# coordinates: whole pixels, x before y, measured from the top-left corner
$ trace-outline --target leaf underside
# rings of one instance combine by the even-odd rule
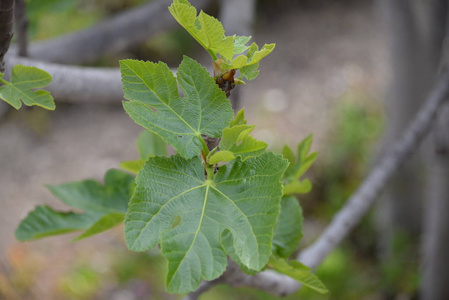
[[[225,247],[222,243],[222,237],[227,233],[231,234],[234,249],[239,262],[252,270],[260,271],[266,264],[271,253],[271,246],[274,228],[279,211],[282,190],[280,179],[288,163],[282,157],[271,153],[266,153],[260,156],[243,161],[239,158],[219,168],[213,180],[205,180],[203,165],[198,157],[187,161],[178,155],[169,158],[155,157],[149,159],[137,177],[137,186],[125,219],[125,235],[128,246],[131,250],[142,251],[154,247],[160,242],[162,253],[168,260],[167,288],[169,292],[183,293],[195,290],[202,279],[209,280],[216,278],[223,273],[227,264]]]

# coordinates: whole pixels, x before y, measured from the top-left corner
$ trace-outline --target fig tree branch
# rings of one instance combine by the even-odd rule
[[[128,10],[102,21],[90,28],[38,43],[32,43],[29,48],[29,57],[50,62],[66,64],[83,64],[95,61],[106,54],[122,52],[135,46],[155,35],[170,30],[179,26],[170,14],[167,8],[172,2],[172,0],[156,0]],[[213,0],[193,0],[192,3],[199,9],[203,9]]]
[[[51,92],[52,96],[58,101],[62,102],[79,103],[120,103],[123,99],[123,95],[120,72],[119,68],[109,68],[72,66],[46,62],[28,58],[23,58],[8,54],[6,58],[7,63],[5,76],[7,79],[14,65],[19,64],[37,67],[46,71],[53,77],[52,81],[45,89]]]
[[[312,268],[316,268],[324,259],[350,232],[359,222],[385,187],[391,177],[395,172],[418,148],[422,141],[430,131],[435,123],[438,112],[448,100],[449,94],[449,69],[445,67],[434,87],[424,103],[425,103],[399,139],[391,148],[391,150],[385,153],[355,193],[350,198],[345,205],[333,219],[331,223],[320,236],[312,245],[301,252],[298,258],[303,263]]]
[[[300,253],[297,259],[314,270],[321,264],[328,254],[334,250],[348,235],[360,221],[384,189],[389,180],[395,172],[418,148],[422,141],[434,126],[437,114],[448,101],[449,97],[449,71],[446,66],[442,72],[437,82],[418,113],[403,133],[399,140],[392,146],[390,151],[386,152],[369,174],[357,190],[350,198],[315,242]],[[257,288],[278,296],[285,296],[295,292],[300,288],[300,284],[291,278],[271,271],[264,271],[254,276],[247,275],[239,271],[231,273],[226,272],[220,280],[233,286],[247,286]]]
[[[77,103],[88,102],[103,103],[119,103],[123,98],[123,92],[121,86],[121,80],[119,68],[79,67],[81,66],[69,66],[39,61],[36,60],[8,55],[6,59],[7,63],[6,68],[6,75],[9,75],[13,66],[19,64],[38,67],[48,72],[53,78],[52,82],[45,89],[49,90],[54,98],[58,101]]]

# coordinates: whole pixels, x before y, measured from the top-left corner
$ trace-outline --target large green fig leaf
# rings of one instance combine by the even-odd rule
[[[125,235],[128,246],[131,250],[143,251],[160,244],[162,253],[168,259],[167,289],[171,292],[183,293],[195,290],[202,279],[211,280],[221,275],[227,266],[226,252],[221,242],[222,235],[228,234],[232,235],[233,249],[240,262],[249,269],[259,271],[266,265],[271,254],[271,247],[274,228],[279,211],[282,192],[281,177],[288,164],[281,156],[268,152],[260,156],[243,161],[238,158],[221,167],[212,179],[205,179],[204,167],[200,159],[196,157],[188,161],[177,155],[169,158],[161,157],[150,157],[136,178],[137,186],[125,219]]]
[[[48,236],[86,229],[86,232],[81,235],[78,239],[87,237],[107,230],[123,222],[124,215],[127,209],[128,203],[134,190],[134,177],[124,172],[117,170],[109,170],[105,176],[105,182],[103,186],[99,182],[92,180],[87,180],[76,182],[68,183],[56,186],[47,186],[51,192],[63,202],[72,207],[84,211],[83,213],[65,212],[58,212],[47,206],[39,206],[26,217],[20,224],[15,233],[17,239],[21,241],[37,239]]]
[[[45,71],[35,67],[19,65],[15,65],[12,70],[10,82],[2,79],[3,75],[0,72],[0,81],[3,85],[0,86],[0,98],[18,110],[22,106],[22,102],[28,106],[36,105],[49,110],[55,110],[55,104],[53,98],[48,91],[42,90],[34,90],[44,87],[50,83],[52,79],[51,75]]]
[[[208,73],[199,63],[185,56],[178,70],[177,79],[184,95],[183,99],[179,96],[176,80],[167,65],[161,62],[157,63],[128,60],[120,61],[122,76],[122,80],[125,98],[129,100],[123,103],[125,110],[136,123],[157,134],[177,150],[180,155],[187,159],[199,155],[202,148],[201,135],[206,135],[213,138],[220,137],[223,129],[228,126],[233,116],[233,110],[223,91],[220,90]]]

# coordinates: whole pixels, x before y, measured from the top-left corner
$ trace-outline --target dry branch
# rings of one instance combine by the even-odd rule
[[[436,120],[437,112],[448,102],[449,92],[449,70],[445,68],[424,105],[399,139],[372,170],[368,176],[316,241],[310,246],[302,251],[298,257],[299,261],[314,269],[326,258],[351,231],[359,222],[385,187],[389,180],[395,172],[418,147],[433,126]],[[295,292],[300,288],[300,284],[291,278],[271,271],[264,271],[252,277],[239,271],[225,274],[220,281],[236,286],[247,286],[257,288],[278,296],[285,296]]]
[[[50,62],[66,64],[83,64],[95,61],[106,54],[113,53],[119,53],[131,48],[139,44],[153,36],[162,32],[170,30],[179,26],[170,14],[167,8],[172,2],[172,0],[157,0],[128,10],[122,13],[100,22],[96,25],[90,28],[49,40],[38,43],[31,44],[29,48],[29,57]],[[192,0],[192,4],[199,9],[203,8],[212,1],[210,0]]]

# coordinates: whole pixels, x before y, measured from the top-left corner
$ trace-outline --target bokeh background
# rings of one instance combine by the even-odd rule
[[[299,198],[305,214],[304,237],[299,249],[313,241],[359,184],[375,162],[385,124],[384,92],[388,79],[385,34],[376,2],[372,0],[344,1],[282,0],[258,0],[251,33],[258,44],[277,43],[275,51],[260,63],[260,76],[244,86],[238,86],[241,107],[245,107],[248,123],[256,125],[254,135],[270,144],[271,150],[279,152],[285,143],[293,147],[310,133],[314,135],[313,150],[319,152],[318,159],[308,174],[314,186],[312,192]],[[119,103],[78,103],[56,99],[57,107],[54,113],[33,107],[5,111],[0,118],[0,299],[108,299],[112,300],[155,299],[181,299],[164,291],[165,262],[156,249],[145,253],[128,252],[124,242],[122,226],[97,236],[76,242],[71,241],[77,234],[69,234],[21,244],[14,237],[14,231],[22,218],[38,204],[48,204],[60,210],[68,210],[44,186],[91,178],[101,181],[106,170],[119,167],[119,162],[138,158],[135,141],[141,130],[126,114]],[[376,223],[371,212],[340,247],[334,251],[318,269],[317,273],[330,290],[328,295],[320,295],[306,288],[285,299],[415,299],[418,286],[418,243],[406,234],[395,240],[394,250],[388,259],[380,259]],[[40,41],[90,27],[99,21],[146,2],[142,0],[29,0],[28,4],[29,32],[31,41]],[[185,53],[209,65],[207,53],[180,28],[150,38],[131,51],[104,56],[92,65],[117,67],[120,58],[136,58],[167,62],[175,69]],[[203,295],[201,299],[277,299],[277,297],[253,289],[218,286]],[[220,7],[216,3],[207,9],[208,13],[218,15]]]

